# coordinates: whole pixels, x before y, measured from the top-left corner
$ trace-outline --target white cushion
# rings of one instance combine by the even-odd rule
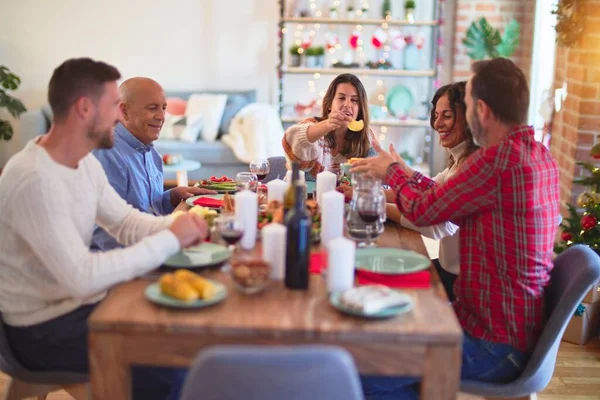
[[[192,140],[200,123],[201,125],[202,139],[209,142],[216,141],[227,98],[227,94],[205,94],[193,94],[189,97],[186,110],[187,127],[182,136],[181,140]],[[188,132],[188,127],[191,132]]]
[[[166,140],[176,140],[180,139],[184,127],[180,125],[174,125],[185,117],[184,115],[173,115],[166,112],[164,121],[160,132],[159,139]]]

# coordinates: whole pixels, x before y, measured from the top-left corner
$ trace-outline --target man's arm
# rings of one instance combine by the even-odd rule
[[[465,162],[460,171],[443,184],[438,186],[431,180],[416,172],[410,179],[395,163],[388,168],[388,181],[396,193],[396,203],[401,212],[417,226],[423,226],[436,224],[452,220],[457,221],[466,216],[480,211],[493,209],[497,205],[496,201],[497,195],[498,172],[493,166],[494,153],[480,151],[475,153]],[[422,187],[430,187],[423,192]]]

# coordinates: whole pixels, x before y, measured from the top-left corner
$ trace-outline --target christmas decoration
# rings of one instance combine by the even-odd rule
[[[557,15],[557,22],[555,27],[556,33],[556,40],[558,44],[565,47],[569,47],[577,41],[583,32],[585,25],[585,13],[581,5],[579,0],[560,0],[558,3],[557,8],[551,13]]]
[[[594,159],[600,159],[600,143],[599,143],[592,147],[590,154]]]
[[[357,30],[355,30],[351,35],[349,39],[349,43],[352,48],[356,50],[359,46],[359,42],[361,34],[361,32]]]
[[[581,222],[582,229],[585,231],[588,231],[595,228],[598,224],[598,221],[596,217],[592,215],[588,214],[582,217],[580,222]]]
[[[578,207],[583,208],[582,212],[571,204],[567,204],[569,211],[569,216],[564,219],[560,226],[562,230],[560,240],[555,246],[555,252],[560,253],[570,246],[576,244],[584,244],[595,250],[600,256],[600,169],[593,164],[585,162],[579,162],[578,164],[586,174],[574,180],[575,184],[586,186],[587,190],[583,194],[579,196],[576,203]]]

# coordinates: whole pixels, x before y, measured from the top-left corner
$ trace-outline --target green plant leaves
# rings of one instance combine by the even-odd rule
[[[26,108],[21,101],[7,94],[7,91],[16,90],[21,83],[21,78],[11,72],[5,65],[0,65],[0,110],[5,109],[15,118],[19,118],[20,115],[26,111]],[[4,120],[0,120],[0,140],[10,140],[13,135],[13,129],[9,121]]]
[[[0,140],[7,140],[7,141],[11,139],[13,135],[13,129],[11,125],[8,121],[2,120],[0,120]]]
[[[7,67],[0,65],[0,85],[4,88],[8,90],[16,90],[21,82],[21,78],[16,75],[10,72],[10,71]]]
[[[463,40],[463,43],[467,49],[467,53],[470,58],[474,60],[482,60],[487,58],[508,57],[514,53],[519,42],[520,30],[520,24],[514,19],[509,22],[506,27],[503,35],[500,34],[499,30],[491,26],[484,16],[479,21],[473,22],[467,32],[466,36]]]

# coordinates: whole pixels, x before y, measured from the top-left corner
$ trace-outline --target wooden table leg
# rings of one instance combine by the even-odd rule
[[[125,352],[122,337],[116,334],[102,333],[95,333],[91,332],[89,338],[89,352],[91,395],[93,400],[131,399],[131,367],[126,361],[124,357]]]
[[[425,365],[421,387],[421,399],[430,400],[455,400],[459,391],[461,366],[461,346],[457,343],[455,346],[449,345],[433,345],[428,347],[426,355]]]

